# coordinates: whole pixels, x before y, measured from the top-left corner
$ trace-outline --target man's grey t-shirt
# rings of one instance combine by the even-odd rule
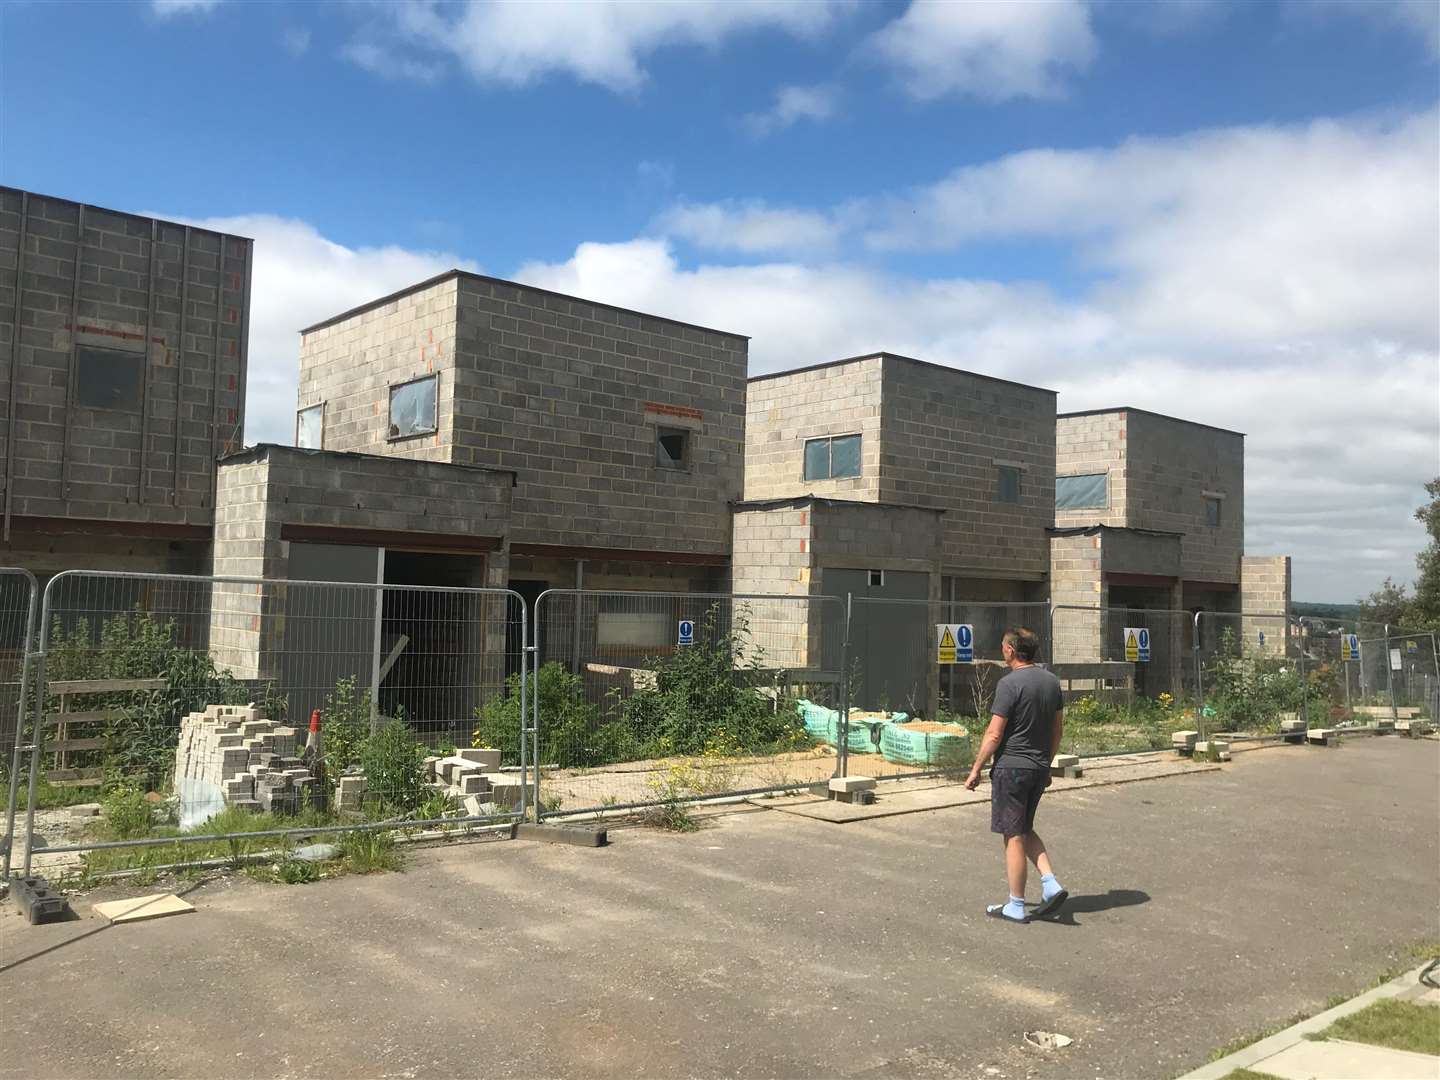
[[[1034,665],[1011,669],[997,684],[991,714],[1006,717],[1007,725],[993,760],[993,768],[1048,768],[1052,759],[1051,752],[1055,715],[1064,707],[1059,680],[1051,672]]]

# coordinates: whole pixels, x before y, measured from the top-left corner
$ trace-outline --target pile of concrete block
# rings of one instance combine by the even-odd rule
[[[1194,742],[1191,755],[1198,761],[1223,762],[1232,760],[1229,741],[1213,739]]]
[[[1287,718],[1280,721],[1281,733],[1287,743],[1301,743],[1305,741],[1307,725],[1305,720],[1296,718]]]
[[[1311,745],[1332,746],[1338,746],[1340,742],[1340,733],[1337,729],[1313,728],[1307,731],[1307,740]]]
[[[482,748],[461,748],[448,757],[433,756],[425,759],[427,781],[437,790],[445,792],[463,803],[467,814],[479,816],[495,812],[510,812],[519,808],[522,798],[522,782],[518,772],[503,772],[500,765],[501,753],[498,749]]]
[[[226,804],[248,809],[284,813],[296,813],[316,791],[316,780],[298,757],[297,729],[264,720],[253,706],[210,705],[202,712],[189,713],[182,721],[176,753],[175,772],[177,787],[186,781],[219,789]]]
[[[1080,759],[1077,755],[1059,754],[1052,759],[1051,766],[1051,778],[1079,778],[1083,776]]]
[[[1194,730],[1173,731],[1171,738],[1173,749],[1182,754],[1189,755],[1193,753],[1196,743],[1199,738],[1199,732]]]

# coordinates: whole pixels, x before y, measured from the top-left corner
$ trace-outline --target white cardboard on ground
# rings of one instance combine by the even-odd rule
[[[172,893],[165,893],[94,904],[93,911],[107,919],[111,924],[140,921],[194,911],[195,907]]]

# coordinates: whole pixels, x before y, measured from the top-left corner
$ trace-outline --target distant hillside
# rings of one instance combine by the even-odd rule
[[[1358,617],[1359,609],[1357,604],[1292,602],[1292,610],[1295,615],[1338,620],[1352,620]]]

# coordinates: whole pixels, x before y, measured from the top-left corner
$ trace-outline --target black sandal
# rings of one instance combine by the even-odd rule
[[[1051,898],[1042,902],[1035,910],[1031,916],[1033,918],[1042,918],[1057,912],[1068,898],[1068,891],[1062,888]]]
[[[1028,923],[1032,917],[1028,914],[1020,919],[1016,919],[1002,913],[1004,905],[996,905],[988,906],[986,910],[986,915],[1009,923],[1020,924]]]

